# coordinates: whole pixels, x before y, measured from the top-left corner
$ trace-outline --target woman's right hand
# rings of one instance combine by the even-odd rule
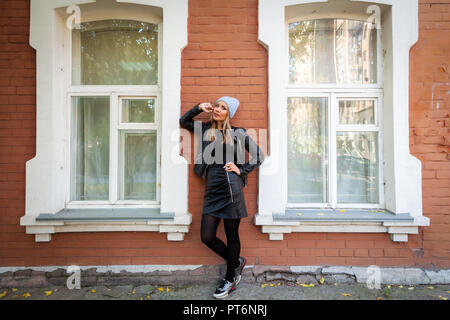
[[[199,107],[203,112],[207,113],[211,113],[213,110],[213,106],[208,102],[204,102],[206,103],[201,103],[199,106]]]

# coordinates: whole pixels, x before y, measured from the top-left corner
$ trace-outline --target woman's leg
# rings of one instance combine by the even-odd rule
[[[228,248],[227,255],[227,271],[225,277],[228,281],[232,282],[235,275],[235,268],[239,267],[239,262],[240,248],[241,250],[238,228],[239,230],[240,219],[224,219],[224,226],[227,239]]]
[[[228,249],[226,245],[218,238],[216,236],[217,229],[220,221],[220,218],[212,216],[207,214],[203,214],[201,222],[201,238],[202,242],[219,255],[225,260],[227,260],[227,255]]]

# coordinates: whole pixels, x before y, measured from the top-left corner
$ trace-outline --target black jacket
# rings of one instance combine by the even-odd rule
[[[231,126],[235,134],[234,139],[235,146],[234,150],[235,154],[240,151],[244,156],[247,149],[251,157],[249,162],[235,165],[240,169],[240,175],[243,180],[243,186],[247,186],[247,175],[263,163],[265,156],[258,146],[248,134],[245,128]],[[199,108],[200,103],[199,103],[183,115],[179,120],[180,126],[194,133],[195,123],[196,122],[199,126],[201,122],[202,134],[203,137],[204,132],[211,127],[211,121],[206,122],[195,121],[192,119],[203,111]],[[195,159],[194,172],[205,180],[207,165],[204,160],[202,155],[205,148],[212,141],[203,141],[201,149],[199,147]],[[244,142],[245,150],[243,150],[241,141]],[[199,141],[203,138],[199,137]]]

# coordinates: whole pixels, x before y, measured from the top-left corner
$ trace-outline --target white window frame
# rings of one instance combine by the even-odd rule
[[[107,10],[81,11],[81,22],[111,19],[127,19],[150,22],[156,21],[159,25],[158,33],[171,41],[163,41],[158,51],[159,84],[151,86],[103,86],[89,85],[83,86],[71,85],[71,38],[72,30],[66,27],[67,18],[72,14],[65,11],[71,5],[79,6],[98,3],[94,0],[31,0],[30,17],[30,45],[37,50],[37,126],[36,157],[26,162],[26,206],[25,213],[20,222],[28,234],[35,234],[35,241],[50,241],[52,234],[60,232],[125,231],[153,231],[167,233],[167,239],[171,241],[181,241],[188,230],[192,219],[188,209],[188,162],[180,153],[179,138],[180,134],[179,121],[181,107],[180,102],[181,53],[187,42],[188,0],[116,0]],[[111,102],[112,107],[117,109],[119,96],[147,97],[156,95],[159,124],[158,145],[160,152],[158,181],[161,181],[159,203],[135,202],[114,202],[114,213],[120,213],[120,209],[139,208],[156,210],[161,214],[161,218],[152,218],[147,221],[126,221],[126,215],[119,220],[85,221],[36,221],[40,214],[55,214],[66,209],[86,209],[111,208],[113,204],[67,203],[70,180],[70,117],[71,103],[69,98],[73,96],[108,95],[115,97]],[[119,146],[112,141],[117,140],[118,128],[111,127],[112,139],[111,144],[114,149]],[[111,159],[110,170],[117,170],[117,159]],[[127,128],[137,127],[133,124],[126,124]],[[144,10],[134,5],[148,6]],[[110,110],[111,117],[117,117],[115,113]],[[126,10],[115,5],[127,6]],[[163,15],[162,20],[157,14]],[[117,151],[111,150],[110,155]]]
[[[384,207],[396,215],[407,213],[413,218],[413,222],[396,222],[370,223],[359,221],[348,222],[318,221],[306,226],[305,221],[291,221],[287,222],[274,219],[274,215],[284,215],[289,208],[287,200],[287,96],[301,93],[307,95],[326,93],[323,85],[292,85],[288,86],[288,73],[287,26],[286,11],[288,6],[319,4],[323,7],[335,0],[259,0],[258,17],[258,40],[268,51],[268,67],[269,99],[268,103],[269,125],[269,154],[259,170],[259,187],[258,212],[254,218],[254,224],[262,226],[263,233],[268,233],[271,240],[282,240],[285,233],[298,232],[385,232],[390,234],[393,241],[407,241],[407,234],[417,234],[419,226],[429,226],[429,219],[423,216],[422,207],[421,162],[409,153],[409,52],[411,47],[418,39],[418,0],[387,0],[355,1],[355,5],[367,2],[367,7],[373,4],[388,8],[381,22],[382,36],[381,41],[383,52],[378,45],[378,71],[382,76],[377,77],[377,84],[370,84],[363,87],[355,85],[338,86],[334,85],[327,86],[328,94],[339,95],[362,90],[366,93],[380,97],[382,126],[380,140],[383,163],[382,174],[384,189]],[[351,18],[352,14],[348,12],[335,15],[328,14],[329,18]],[[303,20],[311,20],[315,18],[313,12],[309,12]],[[381,33],[377,32],[380,40]]]
[[[382,119],[382,94],[378,92],[368,93],[362,90],[358,93],[354,91],[350,93],[346,93],[332,89],[328,92],[323,92],[322,89],[317,89],[317,92],[313,92],[308,89],[297,90],[299,89],[286,92],[287,98],[327,98],[328,104],[327,110],[328,116],[328,153],[330,162],[328,163],[329,173],[327,186],[328,186],[329,203],[294,203],[289,201],[286,194],[286,209],[315,208],[363,208],[380,209],[384,208],[383,168],[382,163],[382,144],[383,138],[382,125],[378,119]],[[337,154],[336,149],[336,133],[340,131],[365,132],[373,131],[379,133],[378,138],[378,164],[379,174],[378,178],[379,194],[379,204],[361,204],[337,203],[337,182],[336,178],[337,174],[336,161]],[[375,102],[375,125],[338,125],[338,119],[339,114],[338,105],[338,100],[367,100]],[[288,107],[286,104],[286,111]]]

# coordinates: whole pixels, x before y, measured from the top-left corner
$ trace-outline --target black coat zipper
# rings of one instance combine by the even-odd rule
[[[228,180],[228,182],[230,190],[231,199],[234,204],[234,202],[232,190],[231,184],[228,171],[226,171]]]

